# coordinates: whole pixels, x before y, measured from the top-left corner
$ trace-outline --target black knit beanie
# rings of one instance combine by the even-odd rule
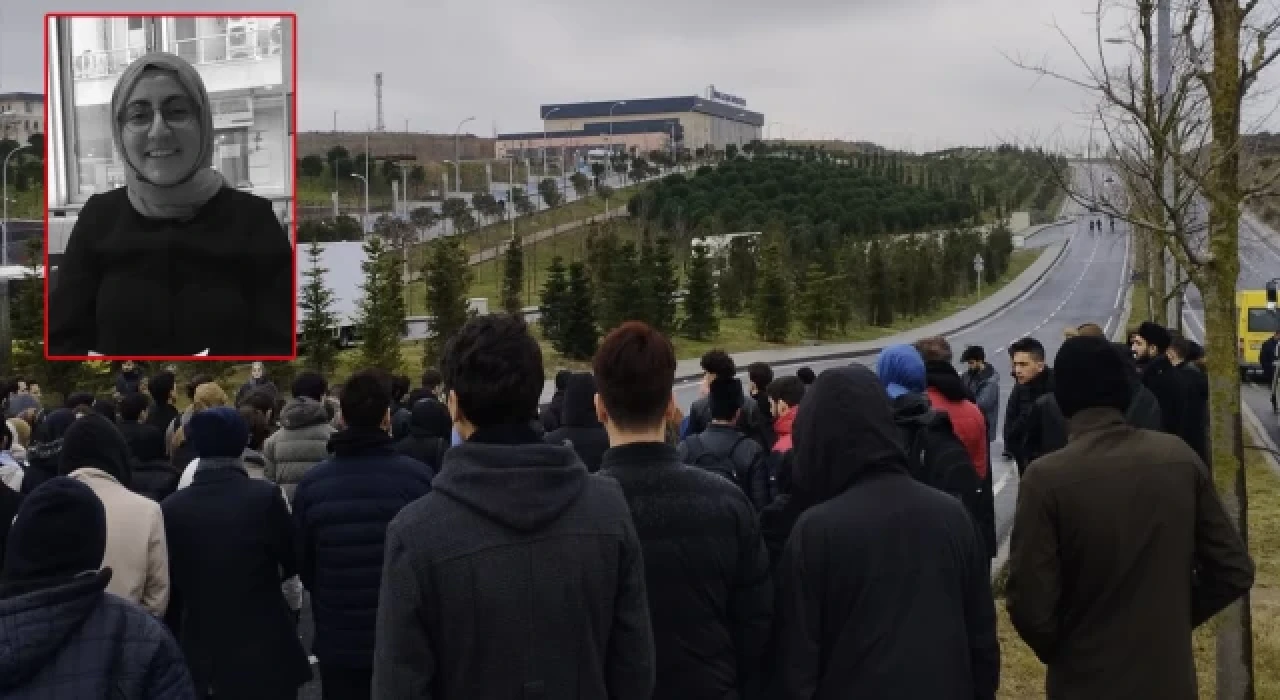
[[[1055,383],[1054,394],[1062,414],[1069,419],[1077,413],[1088,408],[1111,407],[1123,413],[1128,409],[1132,390],[1127,374],[1125,360],[1106,338],[1091,336],[1077,336],[1065,340],[1058,352],[1054,361]]]
[[[0,597],[6,591],[35,582],[49,581],[54,582],[88,571],[96,571],[102,566],[106,544],[106,519],[104,505],[87,485],[67,477],[53,477],[34,489],[22,502],[8,534],[6,552],[0,576]]]
[[[229,457],[240,457],[248,444],[249,435],[248,426],[237,410],[229,407],[216,407],[197,412],[193,415],[186,429],[198,456],[202,458]]]
[[[114,477],[125,487],[129,487],[131,480],[128,445],[123,436],[113,424],[97,413],[87,413],[75,419],[63,437],[63,446],[60,455],[60,473],[67,474],[84,467],[98,468]]]

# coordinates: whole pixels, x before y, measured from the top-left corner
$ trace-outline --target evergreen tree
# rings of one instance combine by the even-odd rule
[[[890,272],[885,250],[880,240],[876,239],[872,241],[868,249],[866,273],[867,303],[867,319],[870,324],[883,327],[892,325],[894,321],[894,310]]]
[[[763,340],[771,342],[785,342],[790,332],[791,319],[790,298],[791,293],[786,275],[783,269],[782,254],[777,240],[771,240],[763,246],[759,268],[757,294],[753,308],[755,332]]]
[[[721,258],[719,264],[720,273],[717,278],[717,289],[721,309],[725,316],[732,318],[739,316],[742,312],[744,307],[744,285],[738,270],[734,269],[727,258]]]
[[[564,262],[562,256],[555,256],[552,260],[541,295],[540,312],[540,323],[544,337],[548,339],[558,351],[564,354],[563,320],[566,316],[568,301],[568,285]]]
[[[580,262],[573,262],[569,267],[567,297],[564,316],[561,327],[561,344],[556,349],[567,358],[579,360],[591,359],[597,349],[598,329],[594,320],[591,286],[585,266]]]
[[[646,320],[658,331],[669,334],[674,330],[677,311],[677,302],[675,298],[678,286],[671,240],[665,236],[660,236],[650,248],[648,258],[643,267],[649,301]]]
[[[504,255],[504,261],[502,291],[502,308],[510,314],[520,314],[524,305],[521,296],[524,286],[524,262],[521,237],[517,235],[512,235]]]
[[[322,249],[317,240],[313,240],[308,248],[308,267],[303,276],[305,280],[300,291],[299,309],[300,341],[299,351],[304,358],[304,365],[309,369],[328,376],[336,369],[337,351],[333,330],[339,326],[339,319],[333,308],[335,303],[335,294],[324,282],[329,269],[322,267]]]
[[[627,241],[618,246],[609,277],[604,280],[604,313],[600,319],[600,326],[607,331],[628,320],[638,319],[642,315],[645,301],[641,297],[637,252],[634,243]]]
[[[711,264],[705,245],[694,245],[692,249],[688,277],[688,285],[685,300],[685,318],[683,326],[684,335],[695,340],[710,340],[718,334],[718,319],[715,313],[714,291]]]
[[[468,302],[468,293],[473,276],[470,266],[470,258],[459,237],[440,237],[431,243],[423,273],[426,295],[426,307],[431,318],[427,338],[424,344],[423,368],[436,367],[443,356],[445,344],[467,321],[472,315]]]
[[[400,346],[404,328],[405,305],[400,260],[386,248],[383,239],[376,235],[370,235],[363,246],[365,257],[361,267],[366,279],[361,286],[362,296],[358,305],[359,319],[357,323],[362,339],[360,357],[361,367],[376,368],[395,373],[399,373],[401,363]]]
[[[833,295],[830,289],[829,279],[821,265],[815,262],[810,264],[805,276],[803,292],[800,299],[800,321],[805,331],[811,338],[822,339],[827,337],[834,320]]]

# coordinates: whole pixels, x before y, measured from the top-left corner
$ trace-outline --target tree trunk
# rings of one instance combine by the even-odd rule
[[[1165,253],[1163,237],[1161,233],[1153,230],[1144,233],[1148,241],[1147,246],[1147,257],[1145,263],[1148,279],[1148,318],[1161,326],[1167,326],[1166,319],[1166,306],[1164,300],[1166,294]]]
[[[1240,33],[1244,18],[1238,0],[1209,0],[1213,21],[1213,66],[1210,97],[1212,144],[1205,193],[1209,201],[1209,238],[1210,260],[1205,277],[1206,351],[1209,367],[1211,432],[1211,463],[1215,484],[1227,512],[1247,542],[1247,504],[1241,414],[1240,380],[1237,365],[1237,320],[1235,298],[1239,266],[1238,235],[1241,197],[1239,178],[1239,164],[1241,88]],[[1221,700],[1254,700],[1252,633],[1248,593],[1214,618],[1217,641],[1217,697]]]

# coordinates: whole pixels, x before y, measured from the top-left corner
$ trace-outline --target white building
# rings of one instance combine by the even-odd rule
[[[25,146],[32,135],[44,133],[43,125],[45,121],[44,96],[39,93],[13,92],[15,93],[0,93],[0,140],[13,140]]]
[[[124,169],[111,137],[110,99],[121,74],[132,61],[151,51],[173,52],[193,64],[201,75],[212,103],[216,148],[213,165],[234,185],[277,202],[276,210],[286,225],[290,219],[294,171],[292,120],[294,97],[292,15],[281,16],[83,17],[55,17],[47,20],[50,98],[49,159],[50,255],[60,255],[76,212],[90,195],[124,185]]]

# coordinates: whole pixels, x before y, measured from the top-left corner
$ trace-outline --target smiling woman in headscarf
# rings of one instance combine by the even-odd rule
[[[1000,666],[987,556],[967,513],[957,499],[914,480],[909,474],[888,397],[876,375],[863,366],[823,371],[806,393],[794,425],[795,495],[813,503],[794,526],[775,575],[780,584],[777,630],[777,697],[870,698],[994,698]]]
[[[169,53],[152,53],[135,60],[122,74],[111,99],[112,138],[125,173],[126,185],[89,198],[79,213],[57,272],[49,306],[49,353],[62,356],[107,355],[288,355],[292,352],[294,294],[290,238],[277,219],[270,201],[230,187],[214,168],[215,138],[210,100],[199,74],[185,60]]]

